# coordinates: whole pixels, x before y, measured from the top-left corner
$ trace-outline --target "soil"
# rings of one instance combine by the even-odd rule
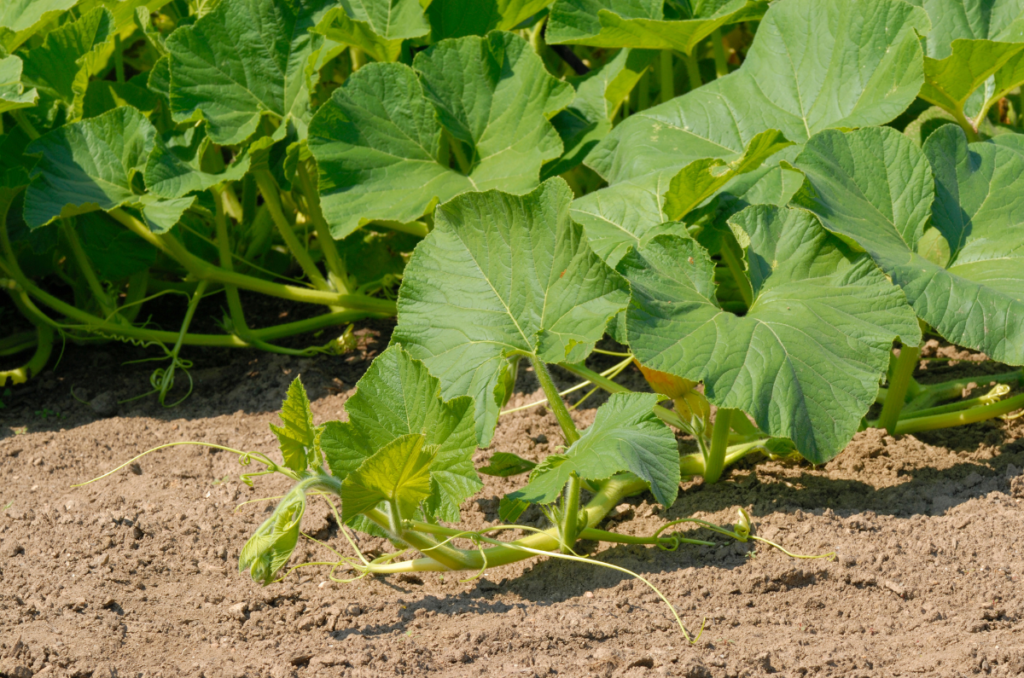
[[[1024,676],[1024,420],[988,423],[894,439],[875,429],[859,433],[842,455],[822,467],[788,461],[741,463],[716,485],[687,482],[676,505],[664,510],[649,496],[634,497],[616,510],[608,526],[628,534],[650,534],[667,520],[690,516],[726,525],[746,506],[758,535],[801,554],[836,554],[828,559],[796,560],[764,544],[737,544],[699,528],[691,535],[718,543],[717,547],[683,546],[672,553],[644,547],[580,545],[597,560],[627,568],[650,580],[673,602],[692,634],[705,625],[696,644],[685,643],[666,606],[638,580],[609,569],[550,559],[503,567],[472,579],[474,573],[362,579],[348,584],[329,582],[327,566],[297,570],[281,583],[262,588],[236,569],[238,551],[274,502],[241,503],[282,494],[285,480],[259,477],[253,489],[240,482],[236,456],[204,446],[178,447],[151,455],[104,481],[75,489],[72,484],[96,477],[153,445],[188,439],[270,452],[276,447],[269,428],[288,382],[301,373],[318,419],[344,418],[343,405],[369,361],[388,342],[389,325],[363,327],[359,350],[345,356],[289,357],[243,352],[193,351],[195,391],[181,406],[165,410],[150,398],[117,403],[142,392],[152,365],[120,366],[142,349],[114,346],[71,349],[59,368],[4,395],[0,429],[0,676],[264,677],[427,675],[576,676],[928,676]],[[482,467],[495,449],[539,459],[562,444],[554,416],[536,407],[503,417],[493,446],[475,456]],[[1006,369],[933,341],[923,354],[954,359],[922,363],[925,382]],[[467,528],[495,524],[498,501],[518,480],[487,478],[485,489],[462,507]],[[312,502],[303,530],[344,553],[350,549],[324,507]],[[532,373],[522,372],[512,406],[540,398]],[[330,560],[331,552],[311,541],[300,543],[296,559]],[[591,422],[602,396],[596,394],[575,411],[581,426]],[[380,540],[358,537],[365,552],[389,548]],[[620,378],[636,388],[642,381],[632,368]],[[522,520],[544,521],[529,511]]]

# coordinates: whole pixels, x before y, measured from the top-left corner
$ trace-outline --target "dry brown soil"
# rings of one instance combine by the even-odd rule
[[[1024,423],[983,423],[936,434],[891,438],[875,430],[859,434],[841,456],[820,468],[790,461],[742,464],[717,485],[687,484],[673,508],[661,509],[648,496],[633,498],[615,514],[614,530],[648,535],[666,520],[689,515],[728,525],[741,505],[750,509],[757,534],[804,554],[837,553],[829,560],[795,560],[764,545],[735,544],[701,529],[693,533],[719,543],[718,547],[685,546],[672,553],[641,547],[588,547],[594,558],[647,576],[675,604],[691,632],[706,624],[697,644],[686,644],[661,601],[631,577],[601,567],[546,560],[506,567],[465,583],[458,574],[364,579],[350,584],[330,583],[324,567],[300,570],[281,583],[262,589],[236,570],[236,557],[244,541],[272,507],[267,502],[235,507],[245,501],[282,494],[285,481],[261,477],[253,490],[240,483],[235,456],[205,447],[181,447],[155,454],[108,480],[74,490],[71,484],[95,477],[148,447],[177,440],[196,440],[270,452],[275,443],[267,427],[290,379],[301,372],[320,419],[336,418],[367,362],[387,341],[387,329],[365,332],[361,351],[343,358],[296,359],[247,353],[209,352],[196,358],[196,392],[179,408],[164,410],[149,399],[114,403],[141,391],[149,367],[120,367],[133,348],[72,349],[60,368],[5,395],[0,423],[0,675],[101,677],[474,676],[889,676],[1024,675]],[[504,417],[492,448],[476,455],[481,466],[496,449],[539,459],[561,443],[553,415],[536,409]],[[494,524],[498,500],[515,482],[488,478],[485,490],[463,507],[467,526]],[[348,548],[324,507],[313,503],[305,519],[305,530],[343,552]],[[931,380],[1000,369],[990,363],[935,363],[923,376]],[[531,374],[523,373],[513,405],[538,397]],[[305,541],[296,555],[313,560],[330,559],[329,551]],[[577,410],[581,425],[592,421],[596,399]],[[369,551],[387,546],[363,536],[359,546]],[[970,357],[945,348],[946,357]]]

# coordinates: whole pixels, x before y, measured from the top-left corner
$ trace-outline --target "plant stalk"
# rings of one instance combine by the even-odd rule
[[[716,68],[716,77],[720,78],[729,74],[728,63],[724,45],[722,32],[719,27],[713,31],[710,37],[712,44],[713,51]]]
[[[309,215],[314,224],[317,239],[324,254],[324,260],[330,280],[335,291],[342,293],[348,293],[350,289],[349,277],[321,208],[318,192],[307,167],[306,163],[300,162],[298,168],[301,189],[304,195],[309,211]]]
[[[690,53],[686,55],[685,61],[690,88],[691,91],[701,87],[703,84],[699,68],[699,61],[697,55],[697,46]]]
[[[878,426],[885,429],[890,435],[894,435],[901,412],[905,404],[907,391],[913,378],[913,373],[917,366],[920,353],[920,347],[911,347],[904,345],[893,369],[885,401],[878,422]]]
[[[713,428],[711,445],[707,452],[703,477],[706,483],[714,483],[719,480],[725,467],[725,463],[730,427],[730,422],[734,413],[733,409],[719,408],[717,412]]]
[[[664,103],[675,97],[674,86],[674,74],[671,50],[661,50],[659,57],[659,66],[658,64],[660,89],[659,98],[660,102]]]
[[[1024,394],[1020,394],[1014,397],[986,406],[972,408],[968,410],[950,413],[901,420],[896,426],[894,435],[900,435],[944,428],[949,428],[983,421],[1008,414],[1018,409],[1024,408]]]

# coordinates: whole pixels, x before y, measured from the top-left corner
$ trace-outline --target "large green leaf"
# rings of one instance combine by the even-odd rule
[[[716,157],[728,162],[741,157],[754,136],[774,128],[789,140],[800,144],[821,129],[855,127],[885,123],[900,114],[915,98],[923,81],[922,50],[916,33],[927,33],[929,22],[924,11],[899,0],[788,0],[773,4],[758,27],[757,36],[741,69],[669,102],[630,116],[592,151],[585,162],[601,174],[612,186],[587,197],[592,220],[603,219],[609,226],[640,237],[667,219],[655,203],[675,174],[694,161]]]
[[[430,467],[433,455],[429,448],[424,447],[424,436],[420,434],[410,434],[398,438],[370,456],[355,470],[347,475],[342,483],[342,518],[347,522],[363,512],[373,508],[383,501],[389,501],[396,505],[404,518],[412,517],[419,505],[431,495]]]
[[[427,10],[432,32],[431,37],[434,42],[449,38],[456,38],[474,35],[481,36],[491,31],[509,31],[550,4],[553,0],[432,0]]]
[[[130,107],[121,107],[97,117],[62,126],[31,143],[25,153],[42,156],[32,172],[32,182],[26,193],[24,212],[26,221],[32,229],[44,225],[59,217],[67,217],[99,210],[108,211],[125,206],[137,209],[154,232],[165,232],[176,224],[185,210],[194,203],[194,198],[181,197],[167,201],[154,194],[140,194],[135,190],[141,186],[136,177],[149,169],[154,152],[170,153],[158,137],[152,124],[138,111]],[[188,166],[178,165],[176,179],[180,185],[189,183]],[[208,175],[196,172],[199,178],[191,183],[206,181],[210,186],[223,175]],[[161,178],[168,179],[171,170],[160,164]]]
[[[336,42],[362,49],[379,62],[394,62],[400,56],[402,40],[423,37],[431,31],[425,15],[420,0],[341,0],[341,6],[329,10],[313,30]]]
[[[252,135],[265,115],[277,121],[291,120],[300,122],[308,116],[309,99],[307,61],[323,37],[309,32],[325,11],[328,0],[293,0],[286,2],[271,0],[222,0],[215,9],[191,25],[180,28],[167,38],[166,47],[170,54],[170,100],[174,120],[183,121],[198,115],[207,121],[209,135],[217,144],[238,144]]]
[[[110,210],[135,201],[136,197],[132,184],[134,176],[142,172],[156,137],[155,128],[135,109],[123,107],[98,117],[60,127],[31,143],[26,152],[42,156],[32,173],[33,180],[27,191],[24,210],[26,222],[32,227],[43,226],[58,217],[79,214],[99,209]]]
[[[425,447],[434,453],[430,466],[431,493],[425,507],[430,516],[456,523],[459,518],[459,504],[483,487],[471,461],[476,445],[473,400],[468,397],[455,398],[447,402],[442,401],[439,382],[420,361],[412,359],[400,346],[392,346],[376,358],[358,384],[356,392],[345,404],[350,422],[328,422],[320,440],[333,475],[343,480],[369,456],[404,435],[417,434],[423,435]]]
[[[924,68],[926,82],[920,93],[921,97],[957,115],[970,115],[978,123],[992,105],[1024,81],[1024,2],[1020,0],[910,0],[911,4],[923,7],[931,18],[933,29],[927,38]]]
[[[81,117],[83,104],[90,78],[105,69],[114,48],[115,23],[113,15],[101,6],[83,15],[79,19],[65,24],[47,34],[42,44],[27,51],[24,56],[23,82],[36,88],[40,96],[38,115],[48,124],[52,123],[61,112],[69,122]]]
[[[269,425],[272,431],[278,439],[285,465],[297,473],[303,473],[311,462],[315,461],[314,446],[317,434],[308,397],[300,380],[297,376],[289,386],[286,397],[279,415],[285,426]]]
[[[416,56],[413,69],[399,64],[370,64],[353,75],[316,114],[310,126],[310,147],[319,168],[323,210],[336,238],[344,237],[371,220],[415,221],[438,201],[446,201],[461,193],[500,187],[507,192],[522,193],[537,187],[541,164],[561,155],[561,141],[548,119],[572,100],[572,87],[551,77],[526,41],[509,33],[493,33],[484,38],[471,37],[442,43]],[[468,173],[449,168],[448,159],[449,137],[465,151]]]
[[[920,330],[902,292],[891,285],[866,256],[852,254],[805,212],[770,206],[752,206],[734,216],[732,223],[744,252],[755,297],[747,313],[741,317],[722,310],[715,298],[714,264],[695,240],[671,235],[660,236],[623,258],[618,267],[631,283],[632,299],[627,315],[628,343],[643,365],[693,381],[704,381],[706,397],[717,406],[743,410],[752,416],[760,428],[774,436],[791,438],[805,458],[820,464],[836,455],[852,437],[873,401],[887,367],[892,341],[898,337],[912,343],[920,341]]]
[[[613,119],[656,55],[655,51],[623,49],[605,64],[581,77],[567,79],[576,88],[576,96],[570,105],[551,119],[563,142],[564,150],[561,157],[545,166],[543,176],[547,178],[563,173],[580,164],[593,147],[611,131]]]
[[[724,25],[759,19],[763,16],[768,6],[767,0],[712,0],[694,3],[693,11],[673,12],[666,14],[664,0],[556,0],[551,9],[547,39],[551,44],[578,44],[609,48],[622,47],[677,50],[689,54],[699,42]]]
[[[1024,205],[1024,145],[1018,135],[999,136],[993,141],[968,145],[962,130],[950,124],[929,135],[923,152],[910,139],[889,128],[872,128],[844,134],[836,131],[822,132],[809,142],[796,162],[809,181],[793,201],[817,213],[826,227],[861,246],[905,293],[917,314],[951,342],[986,353],[994,359],[1013,364],[1024,364]],[[942,266],[924,255],[924,233],[930,222],[948,243],[949,261]]]
[[[74,6],[78,0],[5,0],[0,5],[0,34],[5,29],[11,33],[3,39],[1,43],[8,52],[12,52],[45,25],[64,11]]]
[[[21,108],[34,106],[38,98],[38,92],[34,89],[26,91],[21,81],[23,66],[21,59],[15,55],[0,59],[0,114]]]
[[[619,472],[630,472],[647,482],[655,498],[665,506],[671,506],[677,497],[680,479],[679,453],[674,433],[652,412],[660,397],[655,394],[614,394],[599,408],[594,422],[564,454],[550,455],[532,471],[529,483],[522,489],[510,494],[509,500],[540,504],[553,503],[572,475],[591,480],[604,480]]]
[[[442,392],[445,396],[472,395],[476,402],[477,437],[484,446],[490,441],[505,392],[500,377],[506,356],[534,356],[547,363],[583,361],[603,333],[609,318],[627,305],[627,284],[590,251],[580,228],[569,220],[568,209],[573,194],[562,179],[551,179],[526,196],[515,196],[495,191],[464,195],[437,208],[434,231],[418,246],[406,270],[399,300],[399,322],[393,337],[440,379]]]

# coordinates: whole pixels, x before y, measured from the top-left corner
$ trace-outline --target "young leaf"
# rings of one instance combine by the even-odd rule
[[[190,127],[180,135],[172,134],[155,145],[147,160],[144,176],[147,187],[151,193],[162,198],[179,198],[191,193],[204,191],[220,183],[241,180],[250,169],[251,159],[247,149],[239,154],[223,172],[217,173],[204,172],[201,167],[202,158],[210,142],[202,127]]]
[[[928,11],[934,27],[927,37],[924,63],[925,83],[919,95],[923,98],[962,118],[966,115],[974,119],[971,124],[977,125],[992,105],[1024,81],[1024,9],[1019,0],[917,0],[913,2]]]
[[[48,33],[42,43],[26,52],[24,58],[23,82],[36,88],[40,96],[38,115],[49,124],[62,112],[67,120],[74,121],[81,117],[84,99],[90,78],[105,68],[114,47],[113,39],[115,28],[113,15],[104,8],[99,7]]]
[[[569,221],[568,210],[572,192],[562,179],[551,179],[523,197],[493,191],[463,195],[437,208],[434,231],[419,245],[407,267],[399,300],[399,323],[393,338],[440,378],[443,395],[472,395],[476,402],[477,438],[485,446],[490,440],[497,420],[499,380],[504,359],[511,355],[534,356],[547,363],[584,361],[602,335],[610,317],[625,307],[628,298],[626,283],[592,253],[579,227]]]
[[[719,407],[738,408],[750,414],[761,429],[772,435],[791,438],[805,458],[820,464],[836,455],[852,437],[876,395],[886,369],[892,341],[899,336],[911,343],[920,341],[920,330],[904,296],[862,255],[852,255],[807,213],[769,206],[755,206],[738,213],[732,221],[741,234],[755,297],[747,313],[741,317],[724,311],[715,299],[714,264],[696,241],[666,234],[624,257],[618,268],[630,281],[633,297],[626,317],[629,346],[643,365],[693,381],[704,381],[706,397]]]
[[[306,499],[304,489],[297,486],[281,501],[271,516],[256,531],[241,550],[239,557],[239,571],[244,572],[248,570],[252,579],[266,586],[272,583],[277,572],[286,564],[295,548],[299,537],[301,519],[306,507]]]
[[[183,122],[198,114],[207,122],[209,135],[214,142],[224,145],[237,144],[252,136],[264,114],[277,121],[302,122],[308,115],[309,95],[305,63],[323,38],[309,32],[326,10],[327,0],[295,0],[288,2],[269,0],[221,0],[214,9],[190,26],[183,26],[168,37],[166,47],[170,54],[170,101],[174,120]]]
[[[361,49],[379,62],[395,62],[399,57],[403,40],[422,37],[428,34],[430,30],[420,0],[343,0],[341,6],[330,9],[311,31],[323,35],[336,42]]]
[[[699,42],[724,25],[760,19],[768,7],[768,0],[717,0],[713,2],[695,3],[698,11],[666,16],[664,0],[556,0],[551,9],[547,39],[550,44],[575,44],[609,48],[631,47],[658,50],[677,50],[688,55]]]
[[[1024,207],[1018,199],[1024,186],[1024,145],[1016,134],[970,145],[960,128],[948,124],[930,135],[923,151],[892,128],[871,128],[849,133],[823,132],[810,141],[796,162],[809,181],[793,201],[816,213],[827,228],[861,245],[904,292],[917,314],[950,341],[1011,364],[1024,364],[1024,328],[1018,320],[1024,312]],[[950,259],[941,266],[922,255],[922,237],[930,221],[949,244]]]
[[[551,3],[552,0],[434,0],[422,4],[429,4],[427,10],[432,32],[431,39],[435,42],[448,38],[456,38],[474,35],[482,36],[492,31],[510,31]]]
[[[368,456],[403,436],[417,434],[424,436],[424,444],[434,451],[431,463],[431,492],[425,506],[429,516],[455,523],[459,518],[459,504],[483,487],[471,461],[476,445],[472,398],[459,397],[446,402],[442,401],[439,381],[429,373],[423,363],[413,359],[399,346],[392,346],[376,358],[358,384],[356,392],[344,403],[350,422],[330,422],[326,424],[320,442],[334,476],[342,480],[358,468]]]
[[[789,140],[801,144],[820,129],[882,124],[899,115],[915,98],[923,81],[922,52],[917,33],[926,33],[930,23],[924,11],[901,0],[789,0],[772,4],[758,28],[757,36],[741,68],[683,96],[628,117],[590,153],[586,162],[612,185],[586,198],[594,220],[604,217],[610,225],[638,235],[666,220],[654,207],[654,196],[663,194],[671,177],[695,160],[720,157],[727,162],[741,156],[755,135],[774,128]],[[619,209],[628,202],[644,203],[643,213]],[[607,201],[597,195],[618,190],[630,193]],[[621,182],[629,182],[622,190],[615,187]]]
[[[271,429],[278,439],[286,466],[298,473],[305,471],[310,461],[309,457],[313,449],[317,434],[309,401],[301,380],[297,376],[289,386],[286,397],[279,415],[284,423],[283,427],[270,424]]]
[[[319,168],[323,210],[336,238],[342,238],[372,220],[415,221],[438,201],[444,202],[464,192],[500,187],[507,192],[524,193],[536,187],[542,164],[561,155],[561,141],[548,119],[572,101],[572,87],[550,76],[528,43],[511,33],[493,33],[484,38],[472,37],[443,42],[415,56],[414,69],[398,64],[371,64],[357,71],[315,115],[311,124],[309,146]],[[448,167],[448,148],[453,142],[464,156],[465,172]]]
[[[656,394],[614,394],[598,410],[594,423],[564,454],[550,455],[532,471],[528,485],[508,496],[509,500],[539,504],[546,504],[555,501],[572,474],[591,480],[604,480],[619,472],[630,472],[646,481],[656,499],[665,506],[670,506],[676,500],[680,478],[679,453],[675,437],[669,428],[656,417],[653,410],[659,399]]]
[[[433,455],[432,450],[424,447],[424,436],[420,434],[409,434],[396,439],[370,456],[354,471],[346,476],[342,484],[342,518],[347,522],[363,512],[373,508],[384,500],[397,504],[402,517],[411,517],[421,502],[425,501],[431,494],[431,478],[430,467]]]
[[[34,106],[38,98],[38,92],[34,89],[26,91],[21,82],[23,66],[21,59],[15,55],[0,59],[0,114],[9,111]]]
[[[492,456],[488,465],[481,468],[480,473],[497,477],[510,477],[531,471],[538,465],[536,463],[522,458],[515,454],[503,452],[496,452]]]

